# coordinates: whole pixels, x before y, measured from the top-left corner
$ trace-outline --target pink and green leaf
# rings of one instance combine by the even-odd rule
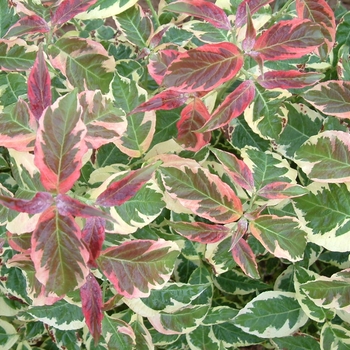
[[[119,206],[129,200],[140,190],[143,185],[151,179],[155,171],[159,167],[159,163],[154,163],[143,168],[136,170],[132,171],[122,179],[112,183],[106,190],[99,195],[96,201],[96,204],[109,207],[112,206]]]
[[[178,0],[165,6],[164,10],[182,14],[185,14],[203,19],[211,24],[217,28],[229,30],[231,29],[231,25],[229,20],[225,12],[219,7],[211,2],[203,0]]]
[[[285,182],[273,182],[266,185],[260,189],[257,193],[258,195],[268,199],[284,199],[298,197],[303,195],[309,192],[307,189],[299,185]]]
[[[31,110],[36,119],[39,120],[45,108],[51,104],[51,80],[45,60],[43,52],[41,47],[38,52],[34,65],[30,72],[28,80],[28,97]]]
[[[81,232],[73,217],[69,215],[62,216],[55,207],[50,207],[41,216],[32,237],[32,245],[31,258],[34,263],[36,273],[36,277],[45,287],[48,292],[53,292],[60,296],[80,287],[86,282],[86,278],[89,273],[87,265],[89,258],[89,252],[81,240]]]
[[[97,2],[97,0],[63,0],[56,9],[51,18],[52,26],[60,25],[68,21],[74,17],[78,14],[87,10],[91,6]]]
[[[154,53],[149,56],[148,71],[151,77],[155,80],[158,85],[161,85],[164,77],[171,62],[172,62],[179,56],[180,52],[176,50],[167,49],[169,50],[162,50],[158,52]]]
[[[255,95],[255,86],[252,80],[246,80],[237,87],[233,92],[228,95],[225,99],[213,113],[211,117],[204,125],[199,131],[211,131],[222,127],[229,123],[233,119],[241,115],[253,100]]]
[[[88,328],[94,339],[95,343],[98,342],[102,332],[102,326],[103,314],[102,310],[103,304],[101,287],[96,279],[92,273],[87,276],[85,284],[80,288],[80,293],[82,304],[82,311]]]
[[[324,77],[324,74],[320,73],[309,72],[305,73],[294,70],[290,70],[288,71],[270,71],[265,73],[257,78],[258,83],[262,86],[267,89],[273,89],[277,88],[288,89],[297,89],[313,85],[319,81]]]
[[[149,295],[152,289],[161,289],[169,279],[172,273],[176,259],[179,253],[178,248],[175,243],[168,241],[160,240],[156,241],[146,240],[137,240],[122,243],[118,246],[109,248],[102,252],[97,261],[98,265],[105,276],[109,279],[116,289],[118,293],[128,298],[132,298],[145,297]]]
[[[306,233],[300,229],[299,224],[295,218],[291,217],[280,217],[273,215],[261,215],[250,223],[249,227],[252,234],[270,253],[279,258],[283,258],[293,262],[302,260],[306,244]]]
[[[241,52],[236,45],[228,42],[224,42],[216,44],[206,44],[197,48],[189,50],[179,55],[169,66],[162,82],[166,87],[186,92],[207,91],[214,89],[236,76],[243,65],[243,57]]]
[[[259,59],[271,61],[293,59],[299,58],[314,51],[319,46],[324,42],[324,37],[320,26],[308,20],[294,19],[279,22],[261,34],[256,41],[251,54],[252,57],[258,56]]]
[[[173,222],[169,223],[170,227],[179,234],[183,236],[192,241],[208,244],[206,243],[215,243],[220,241],[227,237],[231,230],[228,227],[221,225],[208,224],[200,222]]]
[[[237,28],[241,27],[245,24],[247,23],[247,4],[249,9],[250,14],[253,14],[259,10],[259,9],[273,1],[274,0],[243,0],[239,5],[236,12],[236,17],[235,24]]]
[[[77,96],[76,92],[72,92],[59,99],[51,106],[47,108],[44,114],[39,121],[39,128],[37,132],[37,137],[35,145],[35,164],[41,172],[41,180],[46,190],[58,193],[64,193],[71,189],[75,182],[80,177],[80,169],[82,165],[82,157],[86,153],[87,149],[84,138],[86,134],[86,127],[81,120],[81,108],[78,104]]]
[[[350,118],[350,81],[339,81],[331,80],[329,81],[320,83],[315,86],[303,94],[303,98],[310,103],[316,108],[325,114],[335,116],[341,118]]]
[[[5,35],[4,38],[18,37],[24,34],[35,33],[45,33],[49,32],[50,29],[47,22],[41,17],[37,15],[29,15],[23,17],[19,19],[17,23],[10,27],[8,31]]]
[[[210,115],[204,103],[198,98],[194,98],[181,112],[180,119],[176,124],[178,132],[177,138],[177,142],[184,146],[185,148],[194,152],[198,151],[210,142],[211,136],[211,132],[195,132],[199,129],[210,119]]]
[[[233,222],[239,219],[242,214],[242,205],[240,200],[232,189],[217,176],[212,174],[207,170],[203,168],[197,168],[184,166],[179,168],[169,167],[162,167],[160,170],[165,189],[171,198],[180,202],[183,206],[187,208],[197,215],[207,219],[215,223],[219,223],[223,224]]]

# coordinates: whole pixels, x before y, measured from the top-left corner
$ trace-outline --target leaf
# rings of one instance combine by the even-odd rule
[[[278,349],[283,349],[304,350],[321,350],[319,342],[313,337],[309,335],[305,334],[296,334],[291,336],[279,338],[274,338],[272,341]]]
[[[211,138],[211,132],[195,132],[200,128],[210,119],[210,115],[204,103],[198,98],[194,98],[181,112],[180,116],[180,120],[177,121],[176,125],[178,132],[176,140],[188,150],[195,152],[199,151],[201,149],[210,142]]]
[[[2,72],[4,73],[0,73],[0,85],[1,89],[0,94],[0,104],[4,107],[14,104],[19,101],[21,96],[25,96],[27,93],[27,79],[22,74],[17,72],[8,73]]]
[[[214,4],[208,1],[200,0],[179,0],[166,5],[163,10],[182,14],[184,13],[196,17],[203,19],[211,24],[217,28],[229,30],[231,29],[231,25],[229,20],[226,14],[221,8]]]
[[[168,89],[157,94],[131,111],[130,114],[133,114],[141,112],[145,112],[153,110],[169,110],[174,109],[183,105],[188,99],[188,95],[179,91],[173,90]]]
[[[18,17],[16,13],[15,15],[14,7],[10,6],[10,4],[5,0],[1,0],[0,3],[0,19],[0,38],[3,38],[6,33],[11,26],[12,25],[18,20]]]
[[[350,82],[346,81],[339,81],[329,80],[329,81],[318,84],[304,93],[303,98],[310,103],[316,108],[325,114],[335,116],[341,118],[350,118],[350,104],[349,100],[350,94]]]
[[[17,342],[19,338],[19,334],[18,333],[12,324],[2,319],[0,319],[0,344],[3,350],[10,350]]]
[[[106,190],[99,195],[95,203],[102,206],[119,206],[133,197],[140,189],[143,185],[151,179],[155,171],[158,167],[160,163],[155,163],[140,169],[132,171],[126,176],[122,179],[115,182],[108,186]]]
[[[85,140],[89,147],[97,149],[106,144],[115,141],[121,137],[124,133],[126,131],[127,123],[124,116],[126,114],[119,108],[115,107],[112,101],[102,94],[98,89],[94,91],[84,91],[78,95],[79,103],[83,110],[82,119],[87,128],[87,133],[85,137]]]
[[[260,294],[247,304],[240,310],[238,314],[234,319],[234,324],[246,332],[263,338],[268,338],[283,337],[291,335],[306,323],[308,318],[306,316],[295,298],[294,293],[274,291],[268,291]]]
[[[20,39],[8,40],[4,39],[0,39],[0,69],[6,71],[26,71],[32,67],[36,56],[36,52],[32,46],[28,46],[24,40]]]
[[[256,260],[255,255],[248,243],[242,238],[234,245],[231,251],[234,260],[241,268],[244,273],[250,277],[258,279],[260,276],[258,270],[258,266]]]
[[[0,114],[0,145],[5,147],[14,149],[18,151],[29,151],[33,150],[36,136],[31,126],[34,125],[34,118],[31,113],[28,104],[20,98],[19,100],[15,105],[9,106]]]
[[[87,149],[84,139],[86,132],[86,128],[81,119],[81,108],[78,104],[76,92],[72,92],[56,100],[54,104],[46,109],[44,114],[39,121],[39,130],[38,128],[35,149],[35,164],[41,172],[41,179],[44,186],[47,190],[59,193],[64,193],[71,189],[75,182],[80,177],[80,169],[82,165],[82,158]]]
[[[116,288],[117,292],[127,298],[147,297],[152,289],[161,289],[170,277],[174,267],[175,260],[179,253],[177,245],[174,243],[165,241],[161,239],[157,241],[145,240],[136,240],[122,243],[118,246],[108,248],[102,252],[97,260],[97,264],[104,274]]]
[[[237,87],[233,92],[229,94],[218,108],[214,111],[212,116],[206,123],[199,131],[211,131],[222,127],[229,123],[233,119],[241,115],[253,100],[255,95],[255,88],[254,83],[250,80],[246,80]]]
[[[236,12],[236,17],[235,24],[237,28],[239,28],[243,26],[243,25],[247,23],[247,4],[249,9],[250,14],[253,14],[259,10],[259,9],[273,1],[274,0],[243,0],[239,5]]]
[[[62,37],[49,47],[49,55],[52,65],[68,78],[69,85],[82,91],[89,90],[101,90],[103,94],[109,92],[109,86],[113,78],[113,74],[115,69],[115,61],[107,52],[104,47],[100,43],[87,39],[71,37]]]
[[[183,205],[194,213],[215,223],[229,223],[238,220],[242,214],[242,206],[241,202],[232,189],[217,176],[210,173],[205,169],[184,166],[180,168],[168,167],[159,168],[165,188],[167,192],[173,199],[177,200]]]
[[[330,323],[326,322],[322,327],[320,341],[321,345],[321,349],[325,350],[328,349],[335,349],[344,350],[349,349],[349,340],[350,334],[349,330],[340,325]]]
[[[89,217],[86,221],[85,225],[81,231],[82,239],[86,246],[89,252],[90,258],[88,264],[94,267],[97,267],[96,260],[100,254],[103,244],[105,237],[105,220],[99,217]]]
[[[36,119],[39,120],[45,108],[51,105],[51,80],[45,60],[42,48],[40,48],[37,55],[34,65],[29,75],[28,82],[28,97],[31,110]]]
[[[36,277],[45,287],[48,292],[53,292],[60,296],[80,287],[85,283],[89,270],[86,265],[89,258],[89,252],[81,241],[81,231],[71,215],[61,216],[54,207],[50,207],[41,215],[32,237],[32,244],[31,259],[33,260],[36,272]]]
[[[191,349],[206,349],[219,350],[220,348],[220,344],[221,342],[215,338],[212,334],[211,327],[208,327],[200,325],[195,329],[189,333],[186,334],[186,340]]]
[[[252,58],[256,55],[259,59],[272,61],[279,60],[283,60],[300,58],[305,55],[311,53],[316,48],[323,43],[324,39],[320,26],[308,20],[293,19],[291,20],[280,21],[264,32],[258,37],[253,48]]]
[[[311,72],[306,73],[300,72],[296,70],[290,70],[288,71],[272,71],[266,72],[262,75],[257,78],[260,85],[267,89],[273,89],[277,88],[288,89],[296,89],[306,87],[314,84],[323,78],[325,76],[321,73],[317,73]]]
[[[302,145],[296,153],[296,162],[311,180],[319,182],[336,183],[341,183],[350,181],[350,145],[349,134],[346,132],[331,130],[333,131],[326,131],[311,137]]]
[[[209,224],[198,222],[191,223],[189,222],[171,222],[169,226],[179,234],[187,238],[192,241],[203,243],[214,243],[220,241],[225,238],[226,238],[230,231],[226,226]]]
[[[86,282],[80,289],[80,294],[82,302],[82,311],[85,318],[85,321],[96,343],[97,343],[99,339],[102,332],[102,323],[103,315],[102,310],[103,304],[101,287],[92,273],[87,276]]]
[[[116,18],[116,23],[120,31],[124,34],[126,39],[133,45],[139,47],[140,49],[148,47],[148,42],[153,33],[153,25],[150,17],[146,16],[140,5],[136,6],[132,7],[118,15]]]
[[[168,49],[169,50],[162,50],[155,53],[150,54],[149,58],[149,62],[147,66],[150,76],[155,80],[158,85],[161,85],[164,77],[167,71],[167,69],[171,62],[175,60],[179,56],[180,52],[176,50],[172,50]]]
[[[37,15],[28,15],[30,16],[25,16],[21,18],[13,25],[9,29],[4,36],[6,38],[11,38],[11,37],[15,38],[20,36],[24,34],[35,33],[47,33],[50,29],[48,23],[41,17]]]
[[[278,217],[274,215],[261,215],[261,216],[249,223],[250,230],[254,237],[259,240],[264,247],[275,256],[279,258],[283,258],[293,262],[302,260],[305,248],[306,248],[306,233],[299,228],[299,223],[292,217]]]
[[[51,19],[52,25],[55,26],[60,25],[68,21],[74,17],[78,14],[87,10],[91,6],[95,4],[97,0],[63,0],[56,9],[54,13],[52,14]]]
[[[243,64],[243,58],[241,52],[234,44],[227,42],[216,44],[206,44],[197,48],[189,50],[183,53],[179,54],[177,58],[171,62],[163,79],[163,83],[166,87],[185,92],[208,91],[217,87],[236,76]]]
[[[1,195],[0,196],[0,203],[10,209],[20,212],[25,212],[31,214],[35,214],[40,213],[44,211],[52,205],[53,201],[52,195],[46,192],[38,192],[32,199],[28,200],[17,198],[13,198]]]
[[[308,193],[308,190],[301,186],[300,185],[292,184],[284,182],[274,182],[264,186],[264,187],[260,189],[257,193],[261,196],[268,199],[283,199],[297,197],[302,196],[307,193]]]
[[[246,2],[247,22],[246,35],[242,42],[242,47],[245,52],[249,52],[254,46],[256,39],[256,32],[248,4]],[[238,9],[239,11],[239,6]],[[237,21],[237,16],[236,19]]]

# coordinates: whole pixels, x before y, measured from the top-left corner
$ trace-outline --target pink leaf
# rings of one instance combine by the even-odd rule
[[[229,234],[230,230],[228,227],[221,225],[205,224],[207,223],[197,222],[192,223],[190,222],[172,222],[170,225],[171,228],[181,235],[192,241],[203,243],[205,244],[218,242],[224,239]]]
[[[96,260],[100,254],[105,237],[105,220],[101,218],[97,217],[91,217],[86,220],[86,223],[82,231],[82,239],[85,244],[89,250],[90,256],[88,264],[93,267],[97,267]]]
[[[92,217],[100,217],[109,220],[113,221],[113,218],[109,215],[98,209],[83,203],[64,194],[58,194],[56,198],[56,205],[58,212],[62,215],[69,215],[87,218]]]
[[[288,71],[269,71],[258,77],[258,81],[260,85],[267,89],[276,89],[274,88],[290,89],[301,88],[312,85],[320,80],[325,76],[321,73],[316,73],[312,72],[304,73],[294,70]]]
[[[81,241],[81,232],[79,227],[71,215],[62,216],[55,207],[50,207],[41,215],[36,228],[32,236],[32,245],[31,258],[34,263],[36,273],[36,277],[45,287],[48,292],[53,292],[60,296],[80,287],[84,284],[89,271],[87,264],[89,257],[89,253],[86,247]]]
[[[169,89],[161,92],[157,94],[131,111],[129,114],[133,114],[141,112],[145,112],[153,110],[169,110],[177,108],[181,106],[185,103],[188,98],[187,94],[174,90]]]
[[[254,180],[252,172],[249,168],[243,161],[239,159],[233,154],[216,149],[212,149],[212,151],[224,167],[225,172],[233,179],[233,181],[243,188],[250,191],[254,191]]]
[[[78,14],[85,11],[91,6],[97,2],[97,0],[63,0],[57,8],[53,15],[52,14],[51,22],[52,20],[52,25],[59,25],[64,23],[68,21],[74,17]]]
[[[258,191],[258,194],[263,197],[269,199],[282,199],[298,197],[308,193],[308,190],[301,186],[294,184],[282,182],[274,182],[266,185]]]
[[[40,213],[44,211],[52,205],[53,199],[51,194],[46,192],[38,192],[33,198],[29,200],[17,198],[13,198],[0,195],[0,204],[12,210],[20,212],[24,212],[30,214],[35,214]]]
[[[119,206],[128,200],[132,198],[141,187],[152,178],[154,172],[158,167],[160,163],[155,163],[140,169],[132,171],[126,176],[120,180],[113,183],[103,192],[99,195],[96,201],[96,204],[107,207],[114,206]]]
[[[253,14],[259,10],[261,8],[269,3],[273,1],[274,0],[245,0],[240,3],[240,4],[237,9],[236,15],[236,19],[235,24],[238,28],[243,26],[247,21],[247,4],[248,6],[251,14]]]
[[[151,55],[150,55],[148,67],[148,71],[151,76],[156,82],[159,85],[161,85],[165,74],[171,62],[173,62],[180,54],[180,52],[176,50],[163,50]]]
[[[31,110],[36,119],[39,120],[45,108],[51,104],[51,81],[49,73],[46,65],[45,58],[41,47],[37,55],[34,65],[29,75],[28,82],[28,97]]]
[[[249,7],[246,3],[247,11],[247,25],[246,34],[245,38],[242,43],[242,47],[244,51],[250,51],[253,47],[255,43],[256,39],[256,32],[254,26],[249,8]]]
[[[203,19],[210,23],[214,26],[218,28],[229,30],[231,29],[230,21],[225,13],[222,9],[211,2],[202,0],[178,0],[167,5],[164,10],[178,13],[182,14],[184,13],[196,17]]]
[[[206,123],[199,131],[211,131],[220,128],[229,123],[233,119],[241,115],[253,100],[255,95],[255,87],[254,83],[250,80],[246,80],[237,87],[233,92],[229,94],[218,108],[214,112],[212,116]]]
[[[181,116],[180,120],[176,124],[178,131],[177,141],[187,149],[194,152],[198,151],[210,142],[211,136],[210,132],[199,133],[201,132],[194,132],[202,127],[210,118],[209,112],[203,102],[198,98],[194,98],[181,112]]]
[[[97,260],[99,266],[103,273],[114,286],[118,293],[128,298],[132,298],[145,297],[149,295],[152,289],[160,289],[169,279],[173,271],[175,260],[179,253],[177,245],[173,242],[162,240],[155,241],[147,240],[137,240],[133,241],[124,242],[118,246],[111,247],[102,252],[100,256]]]
[[[277,60],[296,59],[312,52],[316,48],[324,42],[324,38],[320,26],[308,20],[293,19],[279,22],[261,34],[261,36],[257,39],[253,49],[255,52],[250,53],[253,59],[255,55],[259,57],[259,59],[273,61]]]
[[[189,50],[179,55],[169,66],[163,80],[164,85],[170,88],[186,92],[203,91],[209,91],[219,86],[236,76],[243,64],[243,59],[242,54],[238,48],[234,44],[227,42],[215,44],[206,44],[197,48]]]
[[[37,15],[29,15],[21,18],[11,27],[5,35],[4,38],[17,37],[18,37],[24,34],[37,33],[44,33],[49,32],[50,29],[46,21],[41,17]]]
[[[80,293],[82,304],[82,311],[85,318],[86,325],[87,325],[90,332],[94,339],[95,343],[97,343],[99,339],[102,332],[102,324],[103,314],[102,310],[103,304],[102,293],[101,288],[98,282],[91,272],[87,277],[86,282],[80,289]]]
[[[7,234],[7,240],[10,247],[16,251],[26,254],[29,254],[31,249],[31,239],[32,233],[17,234],[13,234],[8,231]]]
[[[81,107],[78,105],[76,92],[72,92],[57,100],[53,105],[48,107],[39,121],[39,127],[35,147],[35,164],[41,172],[41,180],[43,185],[48,191],[52,191],[58,193],[64,193],[71,189],[75,182],[80,177],[80,169],[82,165],[82,158],[87,149],[84,139],[86,132],[86,127],[81,120]]]

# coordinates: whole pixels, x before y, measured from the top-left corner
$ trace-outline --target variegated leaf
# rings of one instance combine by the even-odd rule
[[[212,174],[204,168],[183,166],[179,168],[169,167],[162,167],[160,170],[165,188],[167,192],[173,199],[177,200],[184,206],[189,209],[195,214],[207,219],[215,223],[228,223],[238,220],[242,214],[242,205],[240,200],[232,189],[217,176]]]
[[[237,9],[236,16],[235,24],[238,28],[243,26],[247,21],[247,6],[248,4],[249,11],[252,15],[253,14],[259,10],[259,9],[273,1],[274,0],[243,0],[239,5]]]
[[[304,313],[295,297],[294,293],[273,291],[268,291],[260,294],[247,304],[240,310],[238,314],[234,319],[234,324],[246,332],[263,338],[268,338],[283,337],[291,335],[306,323],[308,319]]]
[[[325,322],[323,326],[321,332],[320,342],[321,346],[321,350],[326,350],[330,349],[335,350],[346,350],[350,348],[350,331],[346,328],[340,325],[334,324],[329,322]]]
[[[48,23],[41,17],[37,15],[29,15],[21,18],[13,25],[9,29],[3,38],[11,38],[11,37],[15,38],[20,36],[24,34],[35,33],[47,33],[50,29]]]
[[[118,246],[109,248],[102,252],[97,261],[97,263],[103,273],[113,284],[119,294],[128,298],[147,297],[152,289],[161,289],[169,279],[174,267],[175,260],[179,253],[178,248],[175,243],[169,242],[162,240],[155,241],[145,240],[136,240],[134,241],[125,242]]]
[[[71,215],[61,216],[53,206],[44,212],[41,216],[32,237],[32,244],[31,259],[33,260],[36,271],[36,277],[45,287],[48,292],[53,292],[60,296],[81,286],[85,283],[89,270],[87,267],[87,262],[89,258],[89,253],[86,247],[81,241],[81,231]]]
[[[251,222],[249,227],[251,232],[267,250],[277,257],[286,259],[293,262],[302,260],[306,244],[306,232],[305,232],[299,228],[299,224],[295,218],[291,217],[280,217],[272,215],[260,215],[258,218]]]
[[[49,47],[49,54],[52,65],[67,77],[69,83],[72,87],[77,88],[81,91],[88,90],[101,90],[103,94],[109,92],[109,86],[113,78],[113,73],[115,69],[115,61],[108,53],[101,43],[87,39],[70,37],[62,37]]]
[[[291,349],[314,350],[321,350],[320,345],[318,339],[312,336],[305,334],[301,333],[303,334],[295,334],[291,336],[279,338],[273,338],[272,342],[276,348],[277,349]]]
[[[266,185],[260,189],[257,193],[261,196],[268,199],[283,199],[297,197],[302,196],[310,191],[300,185],[283,182],[273,182]]]
[[[87,150],[84,138],[86,133],[86,128],[84,124],[81,120],[81,108],[78,104],[76,92],[72,92],[59,99],[51,106],[47,108],[39,123],[35,147],[35,164],[41,172],[41,179],[43,184],[47,190],[59,193],[64,193],[71,189],[74,183],[80,177],[80,169],[82,165],[82,158]]]
[[[186,92],[203,91],[211,90],[217,87],[236,76],[243,64],[243,57],[238,47],[231,43],[227,42],[216,44],[206,44],[197,48],[189,50],[179,55],[169,66],[162,82],[166,87]]]
[[[19,335],[15,328],[11,323],[6,321],[7,320],[0,319],[0,323],[1,337],[2,339],[1,344],[4,350],[8,350],[12,348],[17,342],[19,338]]]
[[[151,76],[156,82],[159,85],[161,85],[164,77],[167,71],[167,69],[171,62],[175,60],[178,56],[180,52],[176,50],[172,50],[168,49],[170,50],[162,50],[155,53],[153,53],[149,56],[148,71]]]

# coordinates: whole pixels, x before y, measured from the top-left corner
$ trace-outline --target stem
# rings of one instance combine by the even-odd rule
[[[151,11],[153,17],[157,25],[158,28],[160,25],[159,19],[157,13],[154,8],[153,4],[152,4],[151,0],[146,0],[147,3]]]

